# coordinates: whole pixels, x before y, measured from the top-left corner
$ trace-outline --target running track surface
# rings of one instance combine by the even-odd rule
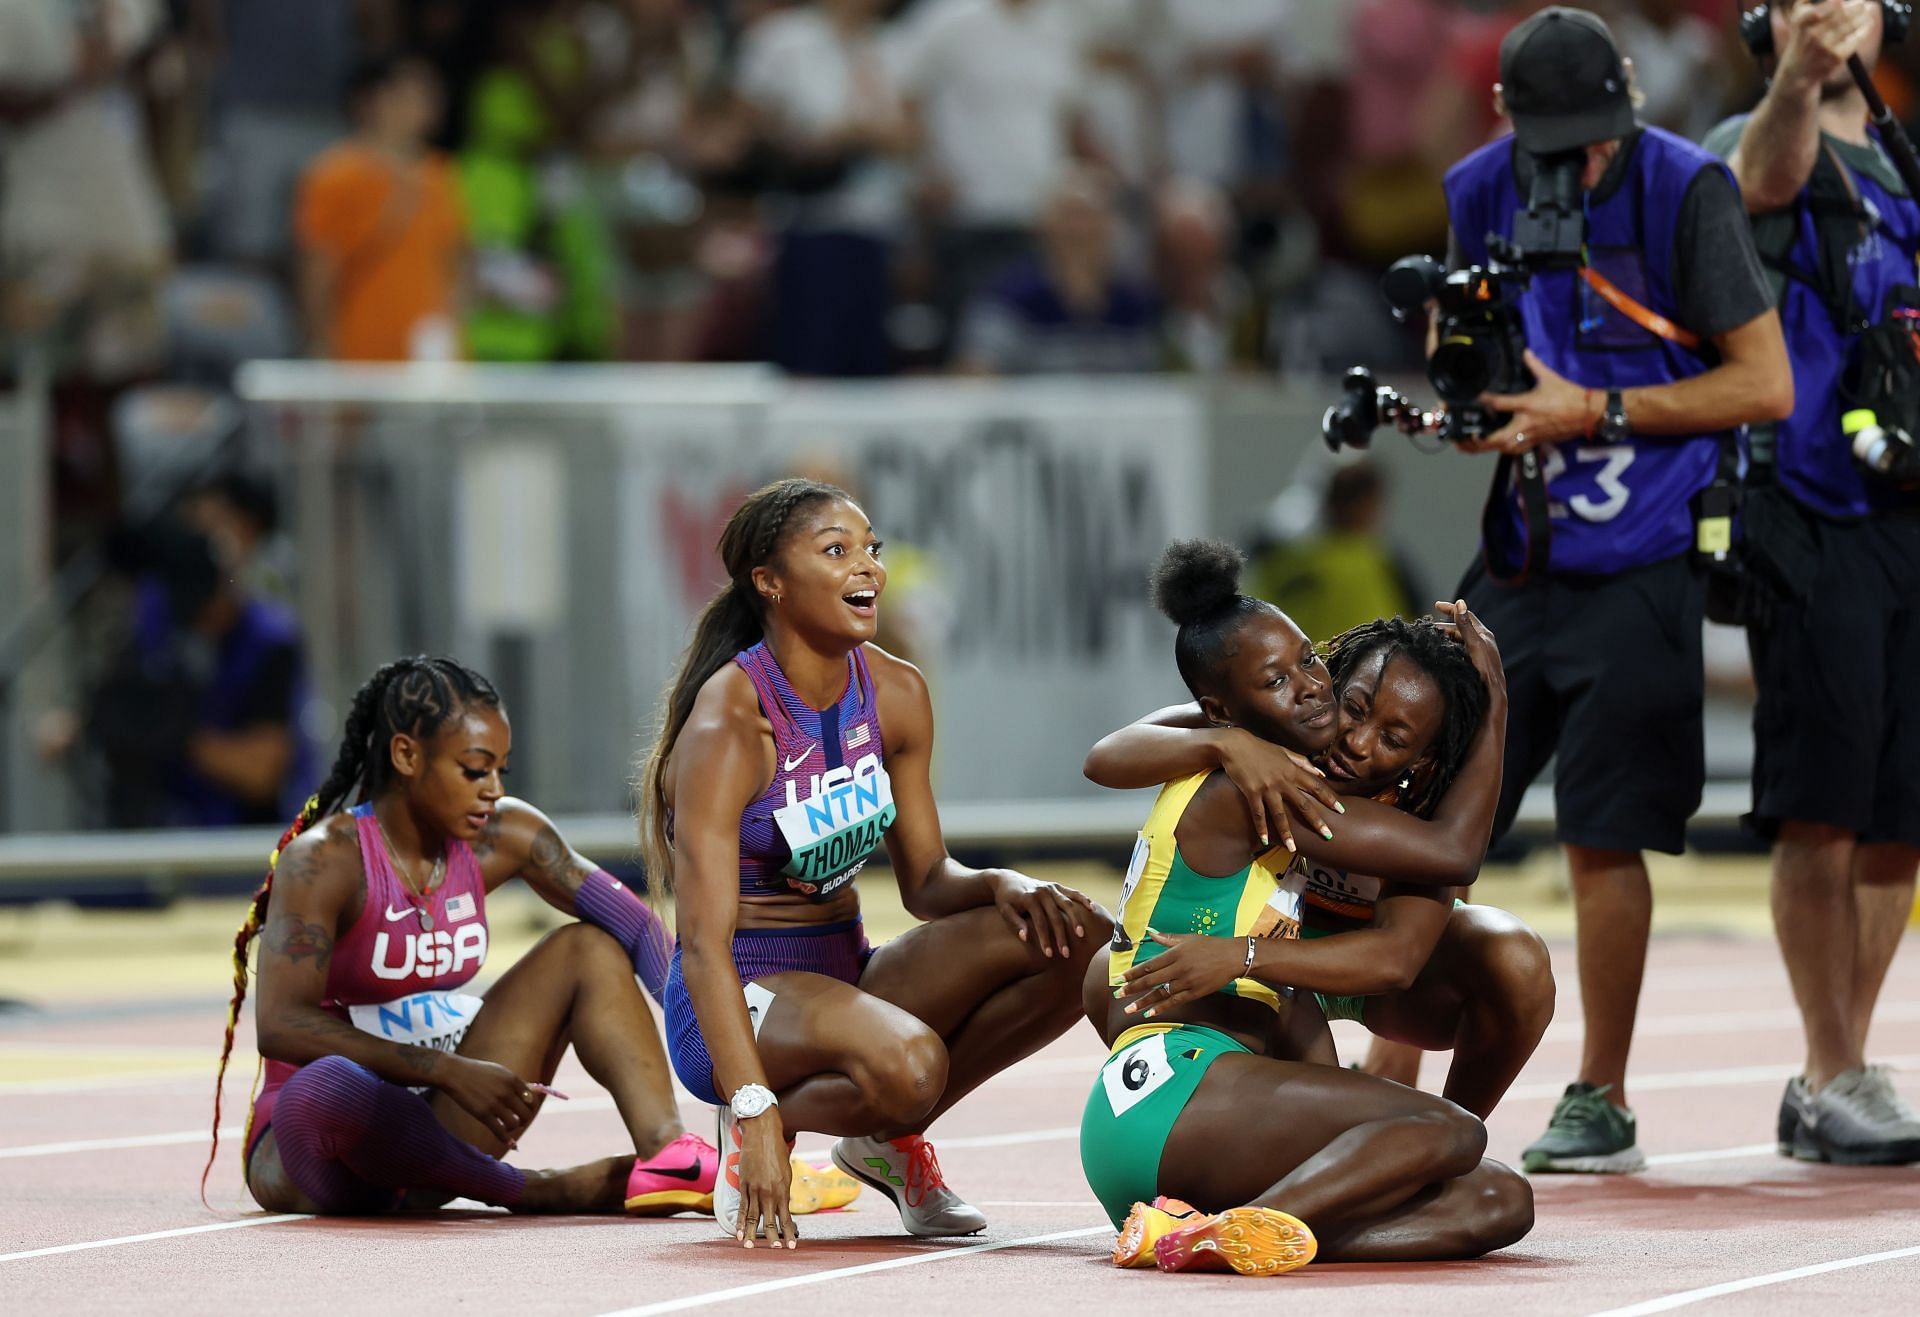
[[[991,1229],[973,1241],[910,1243],[890,1206],[867,1193],[852,1212],[803,1218],[800,1250],[745,1252],[717,1235],[711,1220],[532,1219],[460,1210],[425,1219],[345,1221],[266,1217],[243,1197],[234,1153],[252,1054],[238,1060],[210,1213],[195,1197],[209,1107],[208,1069],[221,1018],[217,1003],[137,1000],[0,1020],[0,1305],[10,1312],[89,1311],[130,1304],[152,1312],[240,1311],[249,1303],[291,1314],[492,1312],[590,1314],[799,1305],[848,1311],[1028,1312],[1132,1303],[1238,1313],[1286,1302],[1311,1313],[1565,1313],[1699,1311],[1909,1311],[1920,1280],[1920,1169],[1848,1170],[1789,1163],[1770,1148],[1780,1087],[1801,1056],[1796,1015],[1771,941],[1661,937],[1654,944],[1630,1084],[1652,1170],[1637,1177],[1536,1179],[1537,1229],[1517,1246],[1476,1263],[1323,1267],[1272,1280],[1116,1272],[1104,1260],[1112,1235],[1079,1174],[1073,1135],[1100,1048],[1086,1026],[988,1085],[933,1131],[949,1181],[988,1212]],[[1559,1016],[1531,1066],[1491,1122],[1491,1153],[1510,1161],[1539,1130],[1577,1061],[1580,1030],[1570,947],[1555,945],[1561,991]],[[523,1165],[562,1165],[620,1151],[616,1115],[570,1056],[556,1082],[574,1101],[550,1104],[522,1146]],[[1885,989],[1872,1054],[1897,1066],[1906,1096],[1920,1098],[1920,938],[1910,936]],[[87,1062],[57,1081],[25,1077],[59,1054]],[[1422,1080],[1437,1084],[1445,1058],[1429,1057]],[[707,1128],[705,1109],[686,1102],[689,1127]],[[1360,1036],[1341,1025],[1342,1054],[1355,1054]]]

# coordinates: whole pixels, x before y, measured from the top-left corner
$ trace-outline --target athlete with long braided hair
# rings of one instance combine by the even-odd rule
[[[1079,1018],[1080,976],[1109,931],[1109,918],[1081,893],[1007,870],[966,868],[947,855],[930,782],[933,722],[927,688],[917,669],[870,644],[887,575],[869,518],[841,489],[791,478],[758,490],[733,514],[718,543],[729,581],[703,613],[671,690],[640,794],[649,871],[673,884],[680,936],[664,996],[674,1070],[691,1093],[716,1106],[725,1169],[714,1198],[721,1229],[751,1247],[756,1237],[796,1244],[788,1203],[788,1139],[798,1129],[836,1135],[835,1164],[893,1198],[910,1233],[921,1236],[963,1235],[985,1228],[985,1217],[946,1187],[923,1131],[969,1090],[1061,1034]],[[924,922],[876,950],[865,943],[853,879],[883,838],[907,912]]]
[[[718,1159],[711,1145],[681,1127],[665,1058],[638,980],[657,993],[666,973],[667,939],[659,921],[633,893],[569,848],[540,810],[504,794],[511,730],[497,694],[483,676],[446,658],[412,657],[382,666],[356,694],[333,769],[283,837],[234,944],[234,989],[219,1066],[222,1084],[246,987],[250,945],[261,943],[255,1020],[266,1080],[251,1108],[245,1145],[245,1180],[259,1204],[272,1211],[362,1213],[437,1205],[459,1195],[525,1212],[662,1212],[709,1209]],[[502,1161],[539,1111],[551,1077],[569,1044],[614,1101],[634,1146],[631,1152],[562,1171],[523,1171]],[[553,931],[479,997],[463,992],[487,957],[486,895],[517,876],[553,906],[582,920]],[[221,1085],[217,1082],[213,1125],[217,1152]]]

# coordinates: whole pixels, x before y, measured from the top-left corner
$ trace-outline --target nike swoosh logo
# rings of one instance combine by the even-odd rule
[[[689,1181],[694,1181],[699,1178],[702,1170],[701,1164],[698,1160],[684,1168],[665,1168],[649,1166],[643,1169],[650,1174]]]
[[[407,907],[397,911],[389,906],[386,911],[385,916],[388,921],[400,920],[415,912],[412,907]]]
[[[789,760],[783,758],[782,765],[782,772],[791,772],[802,764],[812,752],[815,747],[811,744],[797,756]]]

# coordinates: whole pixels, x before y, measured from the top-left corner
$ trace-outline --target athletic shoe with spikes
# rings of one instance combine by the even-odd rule
[[[716,1148],[698,1135],[685,1132],[648,1159],[635,1159],[626,1188],[625,1211],[638,1215],[665,1215],[684,1210],[714,1211],[714,1193],[720,1158]]]
[[[1230,1209],[1161,1236],[1153,1246],[1157,1265],[1164,1272],[1229,1270],[1250,1276],[1272,1276],[1298,1269],[1311,1262],[1317,1251],[1317,1240],[1304,1222],[1276,1209],[1249,1206]]]
[[[1150,1204],[1136,1201],[1121,1227],[1111,1254],[1113,1265],[1124,1268],[1147,1268],[1157,1265],[1154,1247],[1158,1239],[1170,1232],[1194,1223],[1200,1214],[1191,1205],[1174,1198],[1160,1195]]]
[[[850,1176],[888,1195],[896,1204],[907,1232],[920,1238],[952,1237],[977,1233],[988,1225],[985,1216],[946,1187],[933,1147],[917,1134],[889,1141],[865,1137],[849,1137],[838,1140],[832,1150],[833,1163]]]
[[[862,1184],[830,1164],[824,1167],[814,1166],[795,1156],[791,1161],[790,1211],[796,1216],[838,1210],[852,1203],[861,1194]]]
[[[742,1204],[739,1177],[742,1144],[740,1126],[729,1105],[715,1107],[717,1127],[715,1143],[719,1160],[719,1169],[713,1188],[713,1209],[716,1222],[722,1233],[730,1238],[737,1237]]]

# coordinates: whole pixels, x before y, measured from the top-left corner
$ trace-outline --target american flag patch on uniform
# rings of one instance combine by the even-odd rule
[[[853,749],[861,747],[867,744],[871,738],[871,723],[862,723],[849,734],[845,742],[847,749]]]
[[[448,922],[456,922],[473,917],[476,912],[475,900],[470,893],[462,893],[451,897],[445,902],[445,914]]]

